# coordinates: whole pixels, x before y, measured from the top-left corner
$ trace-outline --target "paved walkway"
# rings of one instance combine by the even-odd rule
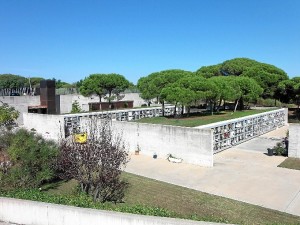
[[[152,159],[151,157],[140,155],[136,156],[132,155],[126,171],[136,174],[201,191],[238,200],[289,213],[300,216],[300,171],[276,167],[286,158],[279,156],[267,156],[267,151],[265,147],[271,147],[281,138],[285,136],[286,127],[284,127],[240,145],[217,154],[214,157],[214,168],[206,168],[194,165],[182,163],[178,164],[171,163],[164,159]],[[266,145],[262,147],[259,143]]]

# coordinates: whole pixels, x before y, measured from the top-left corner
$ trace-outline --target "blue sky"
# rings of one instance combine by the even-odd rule
[[[70,82],[75,82],[93,73],[118,73],[123,75],[129,80],[135,83],[141,77],[151,73],[167,69],[181,69],[194,71],[204,66],[220,63],[226,60],[238,57],[245,57],[272,64],[286,71],[290,77],[300,76],[300,1],[296,0],[189,0],[81,0],[0,0],[0,73],[9,73],[27,76],[39,76],[47,78],[55,78]]]

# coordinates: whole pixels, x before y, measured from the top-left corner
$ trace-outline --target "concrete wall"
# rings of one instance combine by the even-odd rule
[[[60,95],[60,112],[61,114],[70,113],[72,108],[72,104],[76,99],[79,103],[79,104],[84,111],[89,111],[89,108],[88,103],[93,102],[99,102],[99,97],[97,96],[85,97],[81,95],[75,94],[73,95]],[[124,97],[121,101],[131,100],[134,101],[133,106],[134,107],[139,107],[143,104],[147,104],[146,103],[143,99],[139,97],[139,93],[126,93]],[[103,102],[106,102],[104,101],[106,100],[102,99]]]
[[[206,129],[201,130],[190,128],[161,125],[126,122],[113,121],[113,126],[118,130],[123,130],[124,139],[129,143],[130,151],[135,151],[138,144],[141,150],[141,154],[152,155],[155,153],[162,158],[167,158],[168,153],[180,158],[182,158],[185,162],[202,166],[213,167],[212,134],[212,130]]]
[[[99,102],[99,97],[97,96],[85,97],[81,95],[75,94],[71,94],[69,95],[59,95],[59,99],[57,99],[60,103],[59,108],[59,112],[57,113],[63,114],[70,113],[72,108],[72,103],[76,100],[78,101],[83,111],[89,111],[89,108],[88,103],[93,102]],[[28,111],[28,106],[35,106],[40,105],[40,96],[32,96],[26,95],[28,96],[1,96],[0,99],[3,102],[9,104],[9,105],[14,107],[21,113],[19,118],[18,121],[19,124],[23,124],[23,119],[22,114],[23,112],[27,113]],[[126,93],[123,99],[122,100],[134,100],[133,107],[139,107],[143,104],[147,104],[146,103],[143,99],[139,97],[139,93]],[[102,101],[106,101],[104,100],[102,99]]]
[[[123,99],[121,99],[121,101],[125,101],[132,100],[134,101],[134,103],[133,107],[139,107],[143,104],[147,104],[147,102],[139,96],[141,94],[137,93],[126,93]]]
[[[31,113],[23,113],[24,127],[29,130],[33,129],[37,130],[35,131],[40,134],[47,139],[59,140],[60,139],[65,136],[64,135],[64,121],[62,116],[58,115],[39,114]]]
[[[20,124],[23,124],[23,118],[22,113],[24,112],[28,112],[28,106],[30,105],[34,106],[36,105],[40,105],[40,96],[30,96],[26,95],[28,96],[1,96],[0,99],[3,103],[6,103],[13,107],[20,112],[20,115],[17,121],[19,125]]]
[[[290,123],[289,126],[289,144],[288,157],[300,158],[300,124],[296,124]]]
[[[130,122],[112,121],[112,125],[116,132],[122,131],[124,140],[127,145],[129,151],[134,152],[139,144],[141,150],[141,154],[150,155],[152,156],[155,152],[160,158],[167,158],[167,154],[171,154],[179,158],[182,158],[185,162],[202,166],[213,167],[212,136],[212,129],[199,129],[151,124],[145,124]],[[35,129],[40,134],[47,138],[58,140],[64,136],[64,115],[54,115],[38,114],[24,113],[24,127],[28,129]],[[88,122],[89,118],[83,116],[80,120],[81,131],[84,132],[89,130]]]
[[[185,162],[202,166],[211,167],[213,166],[212,136],[212,129],[202,129],[204,130],[190,128],[153,124],[149,124],[130,122],[112,121],[112,126],[115,132],[122,133],[125,143],[130,151],[133,152],[137,150],[137,146],[139,146],[142,154],[152,156],[155,152],[159,158],[165,158],[166,160],[168,154],[171,154],[177,158],[182,158]],[[82,118],[81,123],[81,130],[89,132],[91,123],[89,118]],[[102,122],[99,119],[98,122]]]
[[[106,225],[180,225],[184,224],[189,225],[204,225],[215,224],[215,223],[191,221],[187,220],[139,215],[131,214],[100,210],[82,208],[46,203],[6,198],[0,198],[0,221],[10,222],[19,224],[30,225],[97,225],[101,224]]]

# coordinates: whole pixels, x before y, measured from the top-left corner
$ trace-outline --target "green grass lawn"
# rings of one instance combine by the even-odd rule
[[[288,168],[289,169],[300,170],[300,159],[294,158],[288,158],[284,160],[278,167]]]
[[[168,117],[161,117],[143,118],[139,120],[133,121],[134,122],[146,123],[157,124],[170,125],[177,126],[190,127],[194,127],[208,124],[223,121],[237,118],[256,114],[266,112],[271,110],[257,110],[251,109],[253,110],[237,111],[233,113],[231,112],[233,111],[227,112],[229,111],[218,113],[212,115],[209,113],[203,113],[193,114],[189,117],[178,118]]]
[[[300,218],[289,214],[249,204],[222,197],[217,196],[178,186],[139,176],[128,173],[123,173],[123,178],[129,182],[130,186],[125,196],[125,203],[110,204],[108,208],[129,207],[133,208],[138,205],[140,205],[155,208],[160,208],[161,211],[171,212],[172,216],[181,218],[229,223],[238,224],[300,224]],[[72,181],[70,182],[64,183],[52,190],[48,190],[48,192],[56,194],[66,194],[76,186],[76,182]]]

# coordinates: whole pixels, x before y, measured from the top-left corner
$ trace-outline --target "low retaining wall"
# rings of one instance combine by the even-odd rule
[[[204,225],[215,224],[215,223],[191,221],[187,220],[147,216],[99,210],[89,209],[46,203],[15,199],[5,198],[0,198],[0,221],[10,222],[19,224],[32,225],[100,225],[98,224],[112,225],[180,225],[184,224],[189,225]]]
[[[296,124],[290,123],[289,126],[289,144],[288,157],[300,158],[300,124]]]

